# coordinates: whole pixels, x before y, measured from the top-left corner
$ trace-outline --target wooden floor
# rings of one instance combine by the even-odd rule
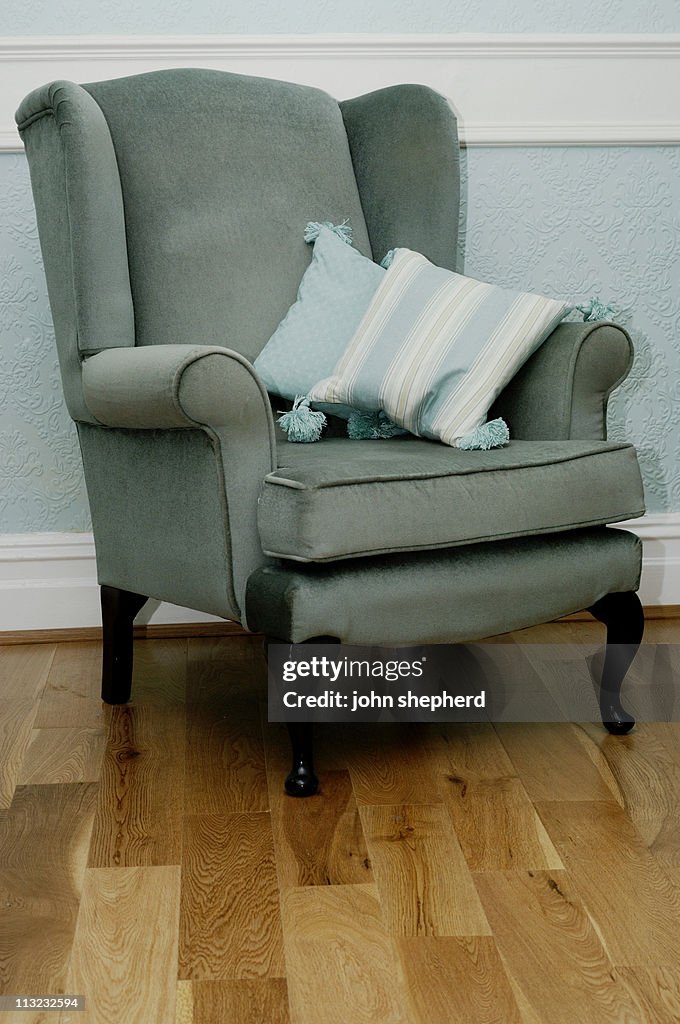
[[[73,1024],[307,1024],[669,1024],[680,1021],[680,725],[644,725],[628,738],[610,738],[598,727],[565,725],[320,727],[317,748],[322,794],[306,801],[290,800],[281,791],[289,754],[284,727],[266,724],[264,667],[259,640],[235,637],[219,640],[146,640],[137,643],[134,703],[105,709],[98,699],[100,648],[93,642],[0,647],[0,990],[9,994],[85,993],[85,1013],[0,1013],[0,1021]],[[571,622],[514,635],[521,641],[592,640],[601,627]],[[651,622],[647,639],[680,642],[680,621]]]

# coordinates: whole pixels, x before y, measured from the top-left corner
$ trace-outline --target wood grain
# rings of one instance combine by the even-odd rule
[[[6,808],[10,806],[20,776],[25,755],[30,742],[31,733],[38,709],[38,701],[57,650],[52,646],[32,646],[20,648],[0,648],[0,808]]]
[[[581,734],[588,754],[608,781],[614,794],[638,833],[659,863],[672,867],[680,867],[680,758],[676,759],[660,737],[657,725],[643,722],[636,727],[635,732],[625,737],[608,736],[597,724],[586,724],[581,727]]]
[[[88,1024],[92,1020],[184,1024],[234,1020],[297,1024],[336,1022],[558,1024],[666,1024],[680,1019],[680,724],[643,722],[629,737],[608,737],[598,725],[550,726],[367,725],[318,727],[316,748],[322,795],[306,801],[290,800],[281,789],[291,756],[285,728],[258,720],[266,690],[260,640],[235,637],[137,642],[132,704],[102,711],[98,644],[24,646],[0,650],[0,718],[23,730],[19,755],[12,755],[12,806],[0,812],[0,986],[4,991],[72,989],[81,976],[91,1003],[86,1014],[62,1014],[58,1024]],[[582,623],[572,622],[525,633],[526,642],[591,641]],[[680,638],[680,622],[663,620],[658,638],[672,643]],[[54,1015],[22,1015],[17,1024],[49,1024]],[[107,740],[101,786],[96,780],[104,732]]]
[[[177,958],[180,874],[178,866],[156,867],[89,868],[86,872],[81,905],[68,975],[68,991],[85,994],[87,1002],[87,1024],[150,1024],[175,1024],[175,974]]]
[[[186,784],[187,804],[196,813],[206,814],[245,811],[257,812],[269,810],[269,803],[259,709],[255,699],[235,701],[225,697],[223,703],[189,704],[187,708]]]
[[[359,810],[388,929],[391,934],[404,936],[431,935],[456,936],[485,935],[490,931],[470,874],[445,807],[441,805],[362,806]]]
[[[563,723],[497,724],[495,728],[516,772],[533,802],[548,800],[571,801],[615,801],[612,792],[591,760],[583,757],[583,749],[573,726]]]
[[[175,707],[123,705],[110,708],[110,730],[101,772],[101,781],[89,860],[89,867],[151,866],[179,864],[181,859],[182,827],[184,804],[184,706]]]
[[[490,724],[468,725],[464,727],[443,723],[431,727],[427,735],[428,756],[436,778],[438,795],[445,803],[451,815],[456,833],[469,867],[473,870],[502,870],[514,868],[560,869],[563,865],[542,824],[496,733]]]
[[[617,973],[633,992],[644,1012],[643,1024],[676,1024],[680,1019],[680,968],[663,967],[637,968],[619,968]]]
[[[347,745],[343,751],[343,757],[349,768],[357,804],[377,804],[416,803],[433,790],[434,779],[421,742],[423,727],[416,725],[390,724],[377,727],[372,725],[344,730],[343,739],[347,739]]]
[[[20,785],[90,782],[98,782],[106,743],[106,735],[102,729],[67,728],[63,729],[32,729],[30,741],[24,757],[18,780]]]
[[[281,896],[285,939],[287,976],[292,1022],[300,1024],[410,1024],[406,990],[393,942],[385,931],[377,891],[372,884],[346,886],[308,887],[288,890]]]
[[[193,983],[189,981],[178,981],[176,988],[175,1024],[193,1024],[194,1018],[194,1006]]]
[[[32,645],[19,648],[0,647],[0,697],[2,701],[14,699],[29,699],[35,701],[39,696],[44,686],[57,649],[54,645]]]
[[[11,698],[0,702],[0,809],[10,807],[14,796],[15,790],[30,741],[37,706],[31,699]]]
[[[414,938],[398,938],[396,942],[410,996],[412,1024],[522,1024],[512,988],[493,939],[488,936],[463,938],[429,936]]]
[[[291,799],[284,792],[280,772],[270,776],[270,791],[271,815],[279,883],[280,888],[313,885],[359,884],[373,881],[373,875],[361,821],[347,771],[320,772],[320,786],[317,796],[302,800]]]
[[[594,923],[612,963],[617,966],[677,965],[680,960],[680,890],[670,879],[647,849],[623,810],[615,803],[552,802],[539,804],[538,809],[549,833],[574,881],[577,892]]]
[[[264,696],[264,679],[256,670],[256,660],[261,644],[256,638],[247,641],[221,640],[189,642],[187,694],[187,750],[186,773],[187,801],[195,814],[220,814],[243,811],[250,812],[267,811],[269,806],[260,713],[258,698]]]
[[[36,728],[72,727],[101,728],[105,727],[106,715],[100,697],[101,665],[101,644],[92,642],[59,645],[56,651],[34,724]]]
[[[283,977],[283,950],[272,836],[269,815],[264,813],[190,816],[186,819],[182,873],[183,878],[179,978],[195,980],[217,980]]]
[[[146,640],[136,640],[134,646],[134,661],[132,695],[132,702],[136,704],[172,706],[184,703],[186,698],[187,666],[187,641],[179,639],[173,639],[162,643]]]
[[[0,812],[0,904],[2,911],[0,934],[0,991],[4,994],[25,993],[36,994],[63,991],[67,961],[75,928],[94,810],[96,786],[91,784],[18,787],[11,809]]]
[[[287,990],[285,979],[268,979],[225,981],[193,981],[193,1024],[273,1024],[290,1024]]]
[[[488,872],[474,876],[501,955],[506,966],[537,1018],[544,1024],[639,1024],[639,1011],[626,986],[614,979],[611,966],[594,927],[565,872],[514,871],[510,872]]]

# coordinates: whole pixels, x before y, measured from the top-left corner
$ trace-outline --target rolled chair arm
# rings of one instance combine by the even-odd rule
[[[239,353],[222,347],[173,344],[104,350],[83,362],[83,392],[88,409],[100,424],[113,427],[148,429],[206,426],[217,428],[256,419],[269,435],[274,451],[274,430],[272,414],[266,391],[250,363]]]
[[[264,477],[276,467],[274,424],[267,393],[250,363],[242,355],[222,347],[190,345],[162,345],[133,348],[108,349],[92,356],[83,363],[83,391],[87,406],[99,425],[80,425],[91,452],[86,473],[94,521],[99,516],[98,564],[103,581],[132,590],[134,586],[121,583],[121,551],[129,558],[129,536],[136,537],[136,550],[145,552],[135,559],[134,585],[140,588],[140,565],[150,564],[147,552],[158,546],[158,530],[153,517],[141,519],[136,511],[147,500],[147,477],[152,477],[169,494],[182,492],[181,453],[187,450],[186,433],[207,434],[214,462],[202,467],[203,478],[218,487],[211,497],[214,516],[203,535],[198,525],[176,520],[166,509],[166,529],[172,528],[179,547],[224,536],[224,580],[217,583],[218,595],[208,604],[197,602],[191,569],[179,574],[170,559],[169,576],[158,583],[160,559],[153,563],[148,587],[138,592],[164,596],[179,603],[239,619],[244,615],[244,591],[249,574],[267,561],[261,550],[256,520],[257,504]],[[192,447],[195,457],[201,446]]]
[[[510,382],[495,402],[489,418],[502,415],[508,423],[513,438],[529,440],[607,439],[606,415],[609,395],[626,377],[632,364],[633,350],[631,339],[624,329],[611,323],[596,322],[592,323],[562,323],[550,336]]]

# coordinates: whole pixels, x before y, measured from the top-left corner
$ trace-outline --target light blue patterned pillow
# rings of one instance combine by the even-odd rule
[[[486,438],[480,446],[474,434],[482,429],[488,411],[496,397],[530,355],[559,323],[569,308],[566,303],[530,293],[512,291],[484,283],[435,267],[422,255],[400,247],[373,296],[358,329],[331,374],[312,388],[308,398],[314,402],[339,402],[367,412],[382,410],[391,421],[414,434],[458,447],[488,446]],[[493,426],[508,434],[503,421],[493,421]]]
[[[253,364],[269,392],[292,400],[299,395],[306,395],[313,385],[331,373],[359,325],[386,271],[348,245],[350,233],[346,225],[334,229],[328,225],[309,225],[304,238],[315,239],[312,260],[302,279],[296,300]],[[347,419],[352,410],[341,405],[321,406],[321,410]]]

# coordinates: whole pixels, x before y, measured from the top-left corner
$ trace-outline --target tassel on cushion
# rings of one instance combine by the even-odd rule
[[[319,440],[326,422],[326,417],[322,412],[310,409],[309,398],[305,396],[296,396],[291,410],[280,415],[277,421],[282,429],[287,435],[288,441],[298,443],[311,443]]]
[[[464,450],[487,450],[504,446],[509,440],[509,430],[503,418],[497,418],[480,426],[466,435],[458,439],[457,448]]]
[[[602,321],[614,320],[619,316],[619,312],[614,305],[603,303],[598,297],[592,297],[588,303],[573,306],[573,308],[579,311],[583,316],[584,322]]]
[[[379,264],[382,268],[387,270],[391,265],[394,259],[396,253],[396,249],[390,249],[385,255]]]
[[[408,432],[392,422],[383,411],[375,412],[354,411],[348,418],[347,431],[349,438],[358,440],[365,439],[385,439],[404,434]]]
[[[325,227],[332,231],[338,237],[347,243],[351,245],[352,241],[352,228],[346,219],[340,224],[334,225],[330,222],[308,222],[304,231],[304,241],[308,243],[314,242],[318,237],[320,230]]]

